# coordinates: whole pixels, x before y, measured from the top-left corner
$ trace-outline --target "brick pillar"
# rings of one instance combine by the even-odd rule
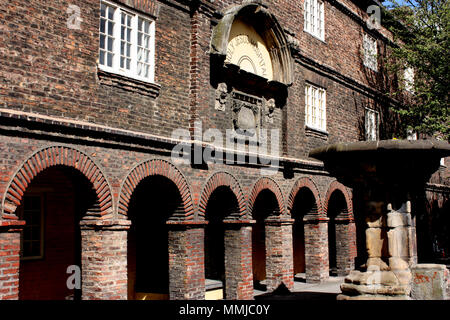
[[[0,220],[0,300],[19,300],[19,275],[20,253],[20,233],[21,229],[25,223],[25,221],[8,221]]]
[[[341,218],[337,217],[335,220],[336,236],[336,250],[337,268],[337,272],[338,276],[345,276],[349,274],[353,269],[354,271],[355,264],[354,260],[356,256],[356,232],[355,225],[354,221],[347,218]]]
[[[312,283],[323,282],[329,278],[328,233],[328,224],[329,218],[317,216],[318,215],[308,215],[304,217],[305,253],[306,283]]]
[[[225,251],[225,299],[230,300],[252,300],[254,297],[253,281],[252,258],[252,245],[251,224],[255,224],[255,220],[247,220],[243,221],[235,220],[225,220],[225,237],[224,241]]]
[[[270,217],[265,220],[266,250],[266,268],[267,290],[272,291],[278,288],[282,284],[292,291],[294,285],[293,264],[293,250],[292,227],[294,220],[277,217]]]
[[[205,280],[204,257],[204,228],[207,222],[202,222],[198,223],[192,222],[180,222],[168,221],[169,230],[168,234],[169,248],[169,291],[171,300],[205,300]]]
[[[127,233],[131,223],[130,221],[126,220],[104,221],[100,220],[82,220],[80,223],[81,228],[82,256],[82,300],[126,300],[128,295],[127,258]]]

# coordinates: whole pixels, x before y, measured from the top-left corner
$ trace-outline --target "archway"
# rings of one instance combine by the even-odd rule
[[[266,219],[272,216],[280,214],[280,209],[275,195],[270,189],[264,189],[257,196],[253,206],[252,217],[257,223],[253,225],[252,234],[252,253],[253,275],[254,287],[255,289],[265,291],[267,288],[266,281],[266,241],[269,241],[266,237]]]
[[[239,204],[236,196],[228,186],[218,186],[211,194],[207,203],[205,216],[208,223],[205,230],[205,279],[206,293],[205,298],[209,300],[213,300],[229,298],[230,293],[227,292],[227,288],[230,284],[226,281],[230,278],[226,276],[226,259],[236,259],[230,253],[227,258],[226,228],[223,220],[236,215],[239,211]],[[232,260],[227,262],[231,264]]]
[[[301,187],[298,191],[294,199],[291,211],[291,216],[294,220],[293,229],[293,248],[294,270],[295,280],[305,281],[306,277],[306,258],[305,249],[306,251],[305,242],[305,229],[304,218],[308,215],[317,215],[317,204],[313,193],[308,187]]]
[[[171,217],[183,215],[184,210],[181,196],[176,184],[166,177],[159,175],[145,177],[136,187],[129,202],[128,216],[132,223],[128,236],[128,298],[140,300],[164,300],[169,299],[169,258],[168,229],[167,222]]]
[[[328,228],[329,263],[330,276],[337,276],[342,274],[346,270],[342,270],[342,263],[340,260],[338,264],[338,259],[342,260],[343,257],[341,255],[337,256],[337,251],[342,251],[342,245],[344,245],[345,235],[341,234],[342,231],[337,224],[336,220],[340,218],[347,213],[347,207],[346,203],[345,198],[341,191],[335,190],[331,195],[328,202],[327,211],[327,215],[329,219]]]
[[[80,172],[73,168],[61,165],[57,165],[46,169],[37,174],[26,188],[20,204],[15,212],[19,219],[27,221],[21,234],[21,255],[19,275],[19,299],[28,300],[81,300],[81,288],[75,285],[81,281],[81,273],[75,272],[75,278],[68,287],[68,271],[81,270],[81,244],[80,221],[88,211],[99,211],[96,193],[91,182]],[[68,268],[74,266],[72,270]]]

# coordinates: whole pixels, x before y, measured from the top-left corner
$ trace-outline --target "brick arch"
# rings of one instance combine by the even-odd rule
[[[49,146],[34,152],[28,159],[23,162],[9,183],[2,201],[2,216],[11,216],[15,218],[14,214],[16,209],[20,204],[25,191],[27,187],[31,182],[33,178],[46,169],[55,166],[65,166],[77,169],[80,172],[90,181],[97,196],[97,203],[99,207],[101,216],[105,216],[114,212],[112,199],[111,188],[109,183],[99,166],[87,155],[83,152],[72,147],[57,145]]]
[[[297,195],[301,188],[307,188],[313,194],[315,201],[316,208],[313,213],[318,215],[322,215],[323,210],[322,209],[322,204],[320,194],[318,189],[316,185],[313,180],[308,177],[302,177],[295,182],[291,190],[287,204],[288,212],[290,213],[292,209]]]
[[[217,172],[212,175],[207,181],[203,187],[199,204],[199,217],[204,219],[209,198],[214,191],[219,187],[224,186],[229,187],[231,191],[235,194],[238,203],[239,211],[239,217],[243,217],[246,213],[245,198],[244,194],[240,185],[236,178],[232,175],[226,172]]]
[[[285,204],[284,198],[281,189],[275,180],[267,177],[263,177],[258,179],[254,185],[250,194],[248,201],[249,214],[253,213],[252,212],[255,201],[260,192],[267,189],[274,193],[277,200],[280,212],[282,216],[286,215]]]
[[[162,176],[167,178],[175,184],[179,191],[182,202],[183,210],[183,219],[190,220],[194,218],[194,209],[191,191],[187,180],[178,168],[168,161],[160,159],[151,159],[143,162],[137,165],[130,171],[121,187],[119,199],[118,210],[119,215],[127,216],[129,203],[132,195],[135,189],[142,180],[150,176]]]
[[[329,185],[328,190],[326,196],[326,200],[324,204],[324,212],[327,213],[328,211],[328,204],[331,197],[333,193],[337,191],[342,193],[346,202],[347,207],[346,210],[347,210],[346,215],[350,220],[353,220],[353,216],[352,199],[351,195],[348,189],[341,183],[335,180]]]

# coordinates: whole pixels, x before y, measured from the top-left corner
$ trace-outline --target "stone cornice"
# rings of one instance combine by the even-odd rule
[[[213,144],[194,140],[188,140],[184,141],[137,131],[133,131],[96,124],[88,122],[62,118],[8,109],[4,108],[0,108],[0,131],[18,131],[22,134],[41,136],[46,136],[46,139],[70,140],[76,143],[82,140],[88,143],[108,147],[112,145],[125,148],[141,149],[150,152],[165,153],[169,156],[174,146],[178,144],[185,144],[192,147],[199,146],[223,152],[225,157],[228,154],[241,155],[237,151],[221,148],[217,148]],[[320,172],[326,174],[324,170],[322,161],[314,159],[306,159],[286,157],[286,156],[275,157],[267,155],[256,155],[261,159],[271,162],[278,161],[280,170],[287,169],[298,168]],[[248,163],[238,163],[238,165],[248,165]],[[252,154],[244,153],[247,157]],[[263,167],[261,164],[256,167]]]
[[[364,94],[368,95],[372,98],[379,100],[379,99],[383,99],[393,105],[397,105],[400,103],[392,99],[381,92],[360,82],[345,75],[339,72],[328,66],[322,64],[302,54],[298,48],[291,46],[291,51],[296,62],[302,65],[307,68],[312,69],[333,80],[344,84]]]

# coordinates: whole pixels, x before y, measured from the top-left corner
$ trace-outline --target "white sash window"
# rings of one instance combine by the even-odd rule
[[[154,82],[155,31],[155,21],[109,2],[101,1],[100,19],[99,68],[102,70],[123,75],[129,77],[148,82]]]

